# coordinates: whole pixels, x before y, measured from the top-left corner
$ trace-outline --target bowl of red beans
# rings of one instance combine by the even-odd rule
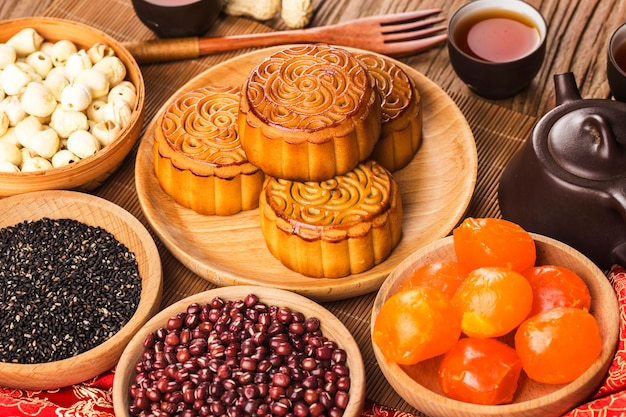
[[[233,286],[218,288],[190,296],[175,303],[158,313],[141,328],[126,347],[117,366],[113,389],[113,403],[116,416],[125,417],[165,414],[183,416],[216,415],[247,416],[309,416],[356,417],[361,414],[365,399],[365,371],[359,348],[354,338],[339,319],[323,307],[307,298],[289,291],[257,286]]]
[[[114,367],[130,339],[159,308],[162,294],[162,275],[160,258],[155,244],[146,228],[131,214],[120,206],[96,196],[74,191],[57,190],[32,192],[0,199],[0,328],[0,385],[9,388],[34,390],[55,389],[86,381]]]

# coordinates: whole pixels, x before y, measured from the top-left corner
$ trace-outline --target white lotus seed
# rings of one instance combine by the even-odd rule
[[[15,133],[15,128],[13,127],[9,127],[7,131],[1,136],[0,137],[0,141],[13,144],[14,145],[18,146],[18,148],[21,146],[17,137]]]
[[[67,143],[67,149],[82,159],[91,156],[101,149],[100,142],[89,132],[82,130],[74,131],[68,138]]]
[[[24,111],[30,115],[43,118],[50,116],[57,106],[57,102],[52,93],[43,83],[37,82],[30,82],[21,97],[20,103]]]
[[[26,160],[30,159],[35,156],[33,154],[28,148],[21,147],[20,149],[22,156],[22,167]]]
[[[77,161],[81,159],[70,151],[66,149],[60,149],[51,159],[52,167],[57,168],[65,166]]]
[[[282,0],[281,11],[281,16],[285,24],[292,29],[301,29],[308,25],[312,17],[314,10],[314,6],[312,0]]]
[[[48,74],[43,82],[53,95],[58,102],[62,101],[61,100],[61,94],[64,88],[69,85],[69,81],[65,75],[65,71],[64,67],[54,67]]]
[[[41,131],[43,127],[39,119],[33,116],[28,116],[18,123],[15,127],[15,134],[21,146],[26,147],[28,145],[30,138],[40,131]]]
[[[93,64],[94,64],[102,60],[103,58],[115,55],[115,51],[110,46],[106,44],[101,42],[97,42],[88,49],[87,53],[91,60]]]
[[[31,172],[47,170],[53,168],[51,162],[44,158],[37,156],[35,156],[24,161],[21,167],[21,172]]]
[[[9,120],[9,126],[15,126],[27,116],[20,103],[19,97],[14,95],[9,95],[3,99],[0,103],[0,112],[5,113]]]
[[[15,63],[17,55],[15,49],[10,45],[3,42],[0,46],[0,69],[4,69],[8,64]]]
[[[65,64],[66,71],[66,75],[70,81],[74,79],[78,74],[84,70],[92,67],[92,63],[90,58],[85,50],[82,49],[69,56]]]
[[[0,161],[0,172],[9,173],[15,173],[20,172],[20,171],[19,167],[9,162],[4,162]]]
[[[33,28],[26,28],[19,31],[5,42],[13,47],[18,55],[22,56],[26,56],[38,50],[45,39]]]
[[[87,115],[90,121],[99,122],[105,120],[105,107],[107,102],[103,100],[94,100],[90,105],[87,110]]]
[[[108,101],[110,102],[118,100],[122,100],[126,102],[131,108],[134,107],[137,98],[136,89],[133,83],[129,81],[123,81],[111,89],[108,95]]]
[[[110,145],[119,135],[122,129],[118,124],[110,120],[109,120],[99,122],[92,126],[90,130],[93,135],[97,138],[103,147]]]
[[[55,42],[52,48],[51,55],[50,55],[54,66],[64,66],[68,58],[73,54],[77,52],[77,48],[75,44],[68,40],[60,40]]]
[[[57,67],[53,67],[49,72],[45,78],[47,79],[51,77],[62,77],[67,79],[66,70],[64,66],[61,66]]]
[[[38,75],[45,79],[47,75],[53,67],[52,61],[50,57],[44,53],[40,51],[35,51],[29,55],[26,59],[26,63],[31,66]]]
[[[95,64],[94,64],[93,68],[105,74],[108,80],[111,87],[115,86],[124,80],[126,76],[126,68],[124,64],[119,57],[115,56],[110,56],[104,58]]]
[[[33,79],[32,74],[26,66],[25,64],[18,62],[9,64],[3,69],[2,76],[2,87],[7,95],[16,95],[22,93],[26,87]]]
[[[78,130],[88,130],[89,126],[87,117],[83,112],[79,111],[64,110],[63,108],[57,107],[53,113],[49,124],[51,128],[53,128],[61,138],[67,138],[74,132]]]
[[[49,159],[60,149],[60,142],[58,134],[51,128],[45,128],[29,138],[25,147],[29,148],[37,156]]]
[[[0,112],[0,138],[6,134],[9,128],[10,122],[8,117],[4,112]]]
[[[93,98],[100,98],[108,95],[110,84],[106,75],[100,71],[96,70],[95,67],[81,71],[73,80],[73,82],[83,84],[89,87]]]
[[[129,105],[124,101],[117,101],[107,102],[104,107],[104,120],[109,120],[114,122],[122,128],[126,126],[129,122],[132,115],[132,111]]]
[[[78,111],[85,111],[92,101],[91,93],[89,87],[79,83],[71,83],[64,88],[61,94],[61,99],[60,103],[63,110]]]
[[[52,56],[53,46],[54,48],[54,42],[44,40],[39,49],[39,51],[40,51],[50,57]]]
[[[13,165],[20,166],[22,162],[22,156],[19,148],[14,144],[8,142],[0,141],[0,162],[9,162]]]

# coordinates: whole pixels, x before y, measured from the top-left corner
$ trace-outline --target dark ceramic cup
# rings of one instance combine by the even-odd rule
[[[133,7],[138,18],[159,37],[166,38],[200,36],[207,32],[218,18],[223,6],[223,0],[132,0]]]
[[[611,36],[608,47],[607,72],[607,77],[612,94],[615,99],[626,103],[626,22],[616,29]],[[617,63],[620,62],[622,67]]]
[[[489,99],[501,99],[513,96],[528,86],[539,71],[543,63],[545,55],[547,31],[547,24],[538,10],[521,0],[475,0],[464,5],[453,14],[448,24],[448,50],[451,64],[457,75],[474,93]],[[502,21],[514,27],[517,31],[502,25]],[[513,37],[510,33],[517,33],[519,37]]]

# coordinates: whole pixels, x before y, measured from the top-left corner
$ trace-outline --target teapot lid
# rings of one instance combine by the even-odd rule
[[[626,104],[606,99],[581,99],[572,73],[556,74],[555,81],[557,92],[557,107],[552,111],[557,113],[547,133],[547,149],[554,162],[571,175],[590,180],[613,180],[626,175]]]

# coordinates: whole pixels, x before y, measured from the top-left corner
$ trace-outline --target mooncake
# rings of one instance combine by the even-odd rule
[[[298,182],[267,176],[260,198],[261,229],[268,249],[284,266],[306,276],[320,278],[338,278],[367,271],[386,259],[401,239],[403,211],[399,189],[391,173],[375,161],[369,160],[358,165],[352,171],[321,182]]]
[[[237,122],[239,104],[241,95],[239,87],[227,85],[211,85],[183,93],[175,99],[157,120],[154,137],[153,158],[155,172],[161,188],[179,204],[203,215],[229,215],[258,207],[258,202],[265,175],[261,169],[250,163],[242,146],[239,136]]]

